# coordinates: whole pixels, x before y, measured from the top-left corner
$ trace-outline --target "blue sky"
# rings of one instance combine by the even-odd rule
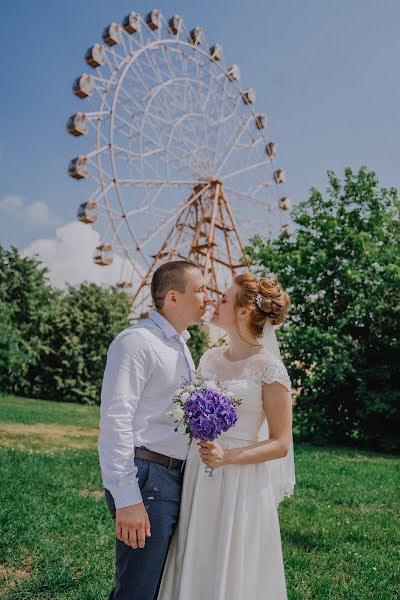
[[[76,154],[76,141],[65,132],[65,121],[77,109],[71,90],[72,79],[87,69],[83,57],[88,45],[100,40],[102,29],[113,20],[119,21],[132,9],[144,14],[156,6],[166,15],[181,14],[187,25],[202,25],[209,41],[223,44],[226,64],[237,63],[241,68],[243,87],[252,86],[257,92],[256,109],[269,115],[271,136],[278,141],[280,163],[287,171],[286,191],[295,203],[305,197],[311,186],[326,188],[326,169],[332,169],[341,175],[346,164],[357,168],[363,164],[376,171],[384,186],[400,186],[399,151],[400,116],[400,42],[398,31],[400,4],[397,0],[337,0],[329,2],[318,0],[250,0],[246,3],[238,0],[160,1],[154,6],[141,0],[134,3],[126,0],[70,0],[63,2],[51,0],[2,0],[2,34],[0,38],[3,80],[0,102],[0,242],[25,248],[38,240],[55,238],[57,228],[74,221],[80,198],[79,184],[66,176],[67,161]]]

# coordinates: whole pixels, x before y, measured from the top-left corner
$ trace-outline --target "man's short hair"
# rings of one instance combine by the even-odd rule
[[[151,294],[154,305],[156,309],[162,309],[164,305],[166,295],[169,290],[174,290],[180,293],[184,293],[186,289],[186,286],[190,278],[190,272],[194,269],[200,270],[199,266],[189,261],[182,260],[168,262],[163,264],[154,272],[151,283]]]

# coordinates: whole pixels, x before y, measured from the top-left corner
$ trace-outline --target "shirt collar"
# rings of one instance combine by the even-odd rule
[[[153,308],[150,312],[149,317],[154,323],[160,327],[168,339],[169,338],[175,336],[179,336],[186,343],[191,336],[188,330],[184,330],[180,335],[167,319],[160,314],[157,310]]]

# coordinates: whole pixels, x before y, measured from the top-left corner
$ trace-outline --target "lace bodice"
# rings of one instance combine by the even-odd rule
[[[290,393],[291,389],[290,379],[284,364],[264,350],[246,359],[232,362],[225,356],[226,346],[210,348],[201,358],[198,369],[199,374],[206,378],[220,382],[227,390],[233,392],[235,396],[242,399],[242,404],[237,408],[238,420],[236,425],[223,436],[252,441],[258,441],[262,424],[266,425],[262,433],[262,437],[268,436],[268,424],[266,420],[262,400],[262,384],[276,381],[282,384]]]

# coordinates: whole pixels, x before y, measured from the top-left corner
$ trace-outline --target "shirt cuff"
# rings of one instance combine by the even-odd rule
[[[139,485],[137,479],[135,482],[128,485],[118,486],[108,486],[107,488],[110,492],[113,497],[116,509],[123,508],[133,505],[138,504],[143,502],[142,496],[140,490]]]

